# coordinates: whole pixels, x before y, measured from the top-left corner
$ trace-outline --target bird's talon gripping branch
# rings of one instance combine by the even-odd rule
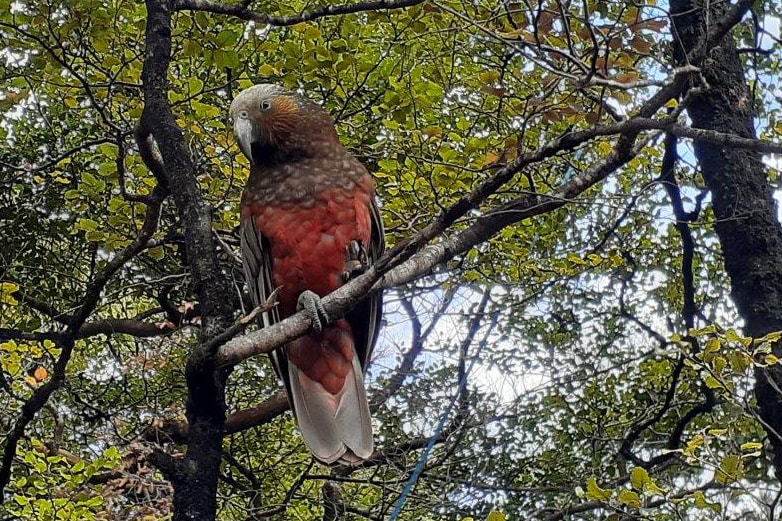
[[[353,240],[346,248],[346,255],[345,270],[342,275],[343,281],[346,283],[359,275],[365,272],[368,267],[368,262],[367,253],[359,241]]]
[[[313,329],[316,333],[320,333],[330,320],[322,304],[320,297],[312,291],[306,290],[299,295],[297,306],[298,311],[305,310],[309,316],[312,324]]]

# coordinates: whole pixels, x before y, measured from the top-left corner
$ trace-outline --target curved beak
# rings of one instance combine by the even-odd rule
[[[235,135],[239,146],[243,154],[252,162],[252,144],[259,142],[260,136],[255,124],[250,119],[246,118],[236,117],[233,123]]]

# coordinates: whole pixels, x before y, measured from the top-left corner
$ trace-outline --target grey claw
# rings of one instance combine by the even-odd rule
[[[306,311],[310,318],[313,330],[319,334],[322,330],[330,321],[329,317],[324,308],[318,295],[311,291],[306,290],[299,295],[297,303],[297,309]]]
[[[346,249],[346,257],[345,270],[342,274],[343,281],[347,282],[356,276],[362,273],[366,270],[368,262],[366,252],[358,240],[350,242]]]

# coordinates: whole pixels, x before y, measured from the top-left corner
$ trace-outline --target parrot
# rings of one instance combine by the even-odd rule
[[[241,91],[230,104],[229,115],[239,148],[250,163],[250,173],[240,201],[240,246],[243,268],[253,305],[260,306],[277,290],[277,306],[262,317],[265,327],[305,309],[312,322],[312,332],[270,353],[271,362],[287,393],[288,400],[304,440],[316,459],[326,464],[356,464],[370,457],[374,449],[371,419],[364,378],[381,323],[382,296],[379,292],[362,301],[343,318],[331,323],[319,300],[374,263],[385,250],[384,231],[375,196],[375,181],[363,164],[342,145],[331,114],[308,97],[274,84],[258,84]]]

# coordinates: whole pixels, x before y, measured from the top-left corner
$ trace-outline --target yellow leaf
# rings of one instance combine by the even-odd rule
[[[721,344],[721,340],[717,338],[711,338],[705,343],[704,348],[704,353],[712,353],[720,350]]]
[[[443,129],[438,126],[431,125],[423,128],[421,132],[426,135],[436,137],[441,137],[443,134]]]
[[[740,342],[741,338],[734,329],[731,328],[726,331],[725,335],[725,339],[732,342]]]
[[[569,261],[574,264],[583,265],[587,265],[587,262],[586,262],[577,255],[574,253],[570,253],[567,257],[568,261]]]
[[[658,486],[654,480],[650,479],[650,480],[646,485],[646,491],[650,492],[651,493],[661,495],[665,495],[666,491],[659,486]]]
[[[723,388],[724,386],[720,381],[713,376],[709,375],[704,378],[704,382],[708,388],[713,389]]]
[[[698,434],[691,439],[687,444],[686,448],[684,450],[685,455],[693,455],[697,449],[705,444],[705,439],[702,434]]]
[[[590,477],[587,482],[587,488],[586,497],[591,500],[604,501],[602,502],[608,501],[611,495],[611,489],[604,489],[600,488],[596,481],[596,477]]]
[[[11,294],[19,290],[19,286],[16,284],[8,282],[2,282],[0,285],[0,304],[7,304],[11,306],[15,306],[18,305],[18,301]]]

